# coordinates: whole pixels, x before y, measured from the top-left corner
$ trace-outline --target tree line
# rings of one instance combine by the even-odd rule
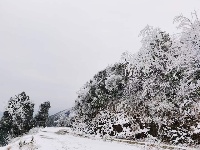
[[[9,141],[12,138],[20,136],[27,132],[31,129],[35,127],[45,127],[48,119],[48,113],[50,106],[50,102],[48,101],[41,104],[39,110],[35,116],[33,118],[34,108],[34,104],[30,99],[28,95],[27,96],[25,92],[23,92],[13,97],[11,97],[0,121],[0,145],[2,146],[6,145]]]

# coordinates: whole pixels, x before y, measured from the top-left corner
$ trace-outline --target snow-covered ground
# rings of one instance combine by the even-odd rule
[[[129,144],[125,142],[112,141],[103,139],[96,138],[96,137],[92,138],[92,137],[88,138],[80,136],[77,135],[72,133],[69,128],[65,128],[51,127],[52,128],[37,129],[40,130],[36,132],[36,130],[32,130],[32,132],[27,135],[23,136],[19,138],[15,138],[10,144],[4,147],[1,147],[0,150],[53,150],[124,150],[122,149],[129,150],[160,150],[164,148],[160,148],[153,146],[151,146],[151,147],[139,144]],[[173,148],[176,149],[180,149],[178,150],[187,149],[185,148]],[[165,150],[169,149],[165,148]]]

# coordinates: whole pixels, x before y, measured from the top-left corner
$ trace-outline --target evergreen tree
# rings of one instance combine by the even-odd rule
[[[49,113],[49,110],[50,106],[51,108],[50,103],[48,100],[47,102],[45,102],[41,104],[39,109],[38,114],[37,113],[34,119],[34,126],[42,127],[46,127],[47,125],[48,118],[49,116],[48,111]]]
[[[32,122],[34,109],[34,105],[29,98],[29,96],[27,96],[25,92],[22,92],[22,93],[17,96],[16,96],[13,98],[11,97],[8,103],[8,106],[6,110],[7,110],[9,114],[12,118],[12,127],[13,131],[12,133],[14,137],[15,137],[24,133],[28,131],[32,128]]]
[[[4,146],[5,145],[8,143],[9,137],[11,135],[12,127],[12,118],[8,112],[9,111],[5,111],[2,118],[1,117],[0,126],[0,145]]]
[[[4,145],[6,144],[9,137],[16,137],[23,134],[24,133],[28,132],[32,127],[32,121],[33,117],[34,105],[24,91],[22,93],[18,95],[13,98],[11,97],[9,101],[8,100],[8,105],[6,109],[0,122],[0,141],[2,145]]]

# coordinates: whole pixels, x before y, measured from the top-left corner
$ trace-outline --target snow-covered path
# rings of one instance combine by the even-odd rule
[[[46,130],[44,129],[40,134],[40,140],[35,142],[43,146],[38,149],[45,150],[108,150],[112,149],[116,150],[120,150],[124,149],[129,150],[140,150],[139,148],[133,147],[135,146],[120,143],[114,142],[116,144],[114,144],[111,142],[105,142],[101,140],[94,140],[86,138],[75,136],[68,134],[63,135],[57,134],[55,134],[55,132],[51,130]],[[48,131],[46,132],[43,131]]]
[[[0,147],[0,150],[172,150],[170,149],[177,150],[196,150],[198,149],[189,148],[171,147],[173,146],[167,148],[167,147],[163,148],[154,146],[148,147],[144,145],[139,144],[129,144],[125,142],[110,141],[110,140],[105,141],[96,137],[95,138],[89,137],[91,138],[85,138],[72,133],[70,129],[71,128],[66,128],[53,127],[49,128],[39,129],[39,131],[35,132],[34,131],[36,130],[32,130],[32,132],[27,135],[17,138],[16,138],[8,145],[4,147]]]
[[[63,132],[59,132],[64,130],[64,128],[45,128],[35,134],[31,135],[27,135],[17,139],[6,147],[0,148],[0,150],[6,150],[10,148],[9,150],[20,150],[19,143],[20,141],[24,142],[25,140],[25,144],[21,147],[21,150],[36,150],[34,149],[43,150],[124,150],[122,149],[131,150],[142,150],[143,148],[139,146],[132,145],[124,143],[115,142],[99,140],[95,139],[91,139],[72,135],[72,134],[65,133]],[[33,135],[34,139],[33,143],[30,142],[32,138]],[[67,127],[65,130],[66,131]]]

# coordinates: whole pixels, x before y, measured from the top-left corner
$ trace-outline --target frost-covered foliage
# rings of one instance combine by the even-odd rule
[[[10,133],[10,131],[12,127],[12,119],[8,112],[9,111],[5,111],[2,118],[0,122],[0,146],[5,145],[7,144],[11,136]]]
[[[13,134],[16,136],[20,135],[25,132],[29,131],[31,128],[31,123],[34,110],[34,106],[33,102],[29,99],[29,95],[28,97],[25,92],[23,92],[17,96],[14,97],[16,98],[11,98],[8,103],[8,106],[6,110],[11,117],[12,123],[13,128],[16,128],[13,130]]]
[[[47,125],[48,118],[49,116],[48,111],[49,113],[49,110],[50,106],[51,108],[50,103],[48,100],[47,102],[43,102],[40,106],[38,113],[35,115],[34,120],[34,126],[37,127],[46,127]]]
[[[75,108],[80,116],[83,116],[84,119],[89,120],[93,118],[97,115],[99,111],[104,110],[107,105],[110,101],[113,101],[121,98],[123,94],[123,91],[125,87],[127,80],[128,74],[125,73],[126,64],[121,63],[117,63],[116,65],[110,66],[96,74],[90,81],[86,83],[82,89],[78,92],[78,97],[76,101],[76,105]]]
[[[9,101],[8,100],[8,105],[1,120],[0,124],[1,136],[3,136],[3,139],[0,140],[2,145],[6,144],[8,138],[11,137],[16,137],[25,133],[31,129],[32,127],[32,122],[34,109],[34,105],[33,103],[26,94],[27,93],[23,92],[22,93],[18,95],[13,98],[11,97]],[[3,140],[4,138],[5,140],[5,141]]]
[[[134,55],[127,53],[123,53],[121,62],[109,67],[98,73],[88,82],[84,86],[78,93],[75,109],[77,114],[73,128],[86,133],[115,136],[120,138],[141,139],[152,136],[164,142],[178,144],[200,144],[200,134],[199,130],[200,118],[200,44],[200,23],[195,12],[194,12],[195,19],[191,20],[181,15],[176,17],[174,22],[179,23],[178,27],[183,31],[177,36],[172,36],[158,28],[154,28],[150,26],[145,27],[140,33],[142,46],[139,52]],[[118,120],[126,120],[124,123]]]

